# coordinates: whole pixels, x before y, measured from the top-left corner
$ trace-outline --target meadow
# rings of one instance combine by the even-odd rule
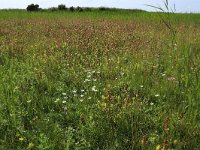
[[[0,15],[0,150],[20,150],[24,149],[41,150],[91,150],[151,150],[171,149],[181,150],[186,149],[196,150],[200,149],[200,48],[200,14],[171,14],[144,12],[118,11],[88,12],[28,12],[21,10],[1,10]]]

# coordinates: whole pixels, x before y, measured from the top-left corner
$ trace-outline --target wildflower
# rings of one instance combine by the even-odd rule
[[[83,102],[83,99],[80,99],[80,102]]]
[[[58,97],[54,102],[56,103],[60,101],[60,99]]]
[[[164,125],[164,129],[167,135],[168,134],[169,134],[170,131],[169,126],[169,120],[170,122],[169,117],[166,117],[165,120]]]
[[[174,140],[173,143],[176,145],[178,142],[178,140]]]
[[[96,86],[93,86],[92,89],[92,91],[97,92],[98,90],[97,91]]]
[[[64,96],[68,95],[66,93],[62,93],[63,97]]]
[[[64,109],[66,115],[67,113],[68,115],[67,108],[67,107],[62,108]]]
[[[35,116],[32,120],[34,121],[38,119],[38,116]]]
[[[21,141],[24,141],[24,139],[25,138],[21,137],[20,136],[19,141],[23,142]]]
[[[87,78],[91,78],[91,74],[89,74],[88,73]]]
[[[161,95],[157,94],[156,93],[155,97],[159,97]]]
[[[32,100],[28,100],[27,103],[30,103],[31,101]]]
[[[156,147],[156,150],[160,150],[161,148],[160,144],[159,146],[158,144]]]
[[[92,80],[86,79],[85,78],[84,83],[89,82]]]
[[[119,73],[122,75],[120,76],[124,76],[125,73],[123,72]]]
[[[77,92],[77,91],[76,89],[71,92],[75,93]]]
[[[174,77],[170,77],[166,79],[169,81],[173,81],[177,79]]]
[[[27,149],[31,149],[35,146],[31,141],[28,145]]]
[[[83,93],[82,95],[81,93],[80,97],[84,97]]]
[[[65,100],[61,102],[64,104],[67,102]]]
[[[154,143],[156,140],[156,136],[155,135],[151,135],[153,136],[149,137],[149,141],[152,143]]]
[[[165,73],[161,73],[162,77],[166,76],[166,74]]]
[[[151,102],[150,105],[153,106],[154,104],[155,103]]]
[[[141,85],[139,86],[142,88],[145,86]]]
[[[168,142],[169,141],[165,140],[163,142],[163,149],[161,150],[167,150],[168,148]]]

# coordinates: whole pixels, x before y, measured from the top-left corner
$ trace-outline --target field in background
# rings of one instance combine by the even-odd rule
[[[70,149],[155,149],[200,149],[200,135],[200,48],[200,14],[178,14],[172,15],[160,14],[164,20],[170,23],[177,32],[176,37],[177,44],[172,45],[172,35],[157,13],[121,11],[117,12],[79,12],[74,13],[68,12],[42,12],[30,13],[23,11],[0,11],[0,149],[40,149],[57,150]]]

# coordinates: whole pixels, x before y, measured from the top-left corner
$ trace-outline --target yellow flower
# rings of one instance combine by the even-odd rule
[[[175,146],[178,142],[178,140],[174,140],[174,141]]]
[[[161,148],[160,144],[159,146],[158,144],[156,147],[156,150],[160,150]]]
[[[28,145],[27,149],[31,149],[35,146],[31,141]]]
[[[20,136],[19,141],[24,141],[24,139],[25,138],[21,137]]]

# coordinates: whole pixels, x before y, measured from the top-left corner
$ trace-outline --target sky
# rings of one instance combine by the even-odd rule
[[[163,6],[163,0],[0,0],[0,9],[19,8],[25,9],[30,3],[39,4],[40,8],[45,8],[56,7],[60,4],[64,4],[68,7],[72,6],[91,7],[102,7],[100,6],[109,7],[121,8],[134,9],[142,9],[150,11],[154,11],[156,10],[145,5],[147,4],[150,5],[159,6]],[[176,8],[176,12],[189,12],[200,13],[200,0],[169,0],[169,1],[171,8],[173,8],[175,3]]]

